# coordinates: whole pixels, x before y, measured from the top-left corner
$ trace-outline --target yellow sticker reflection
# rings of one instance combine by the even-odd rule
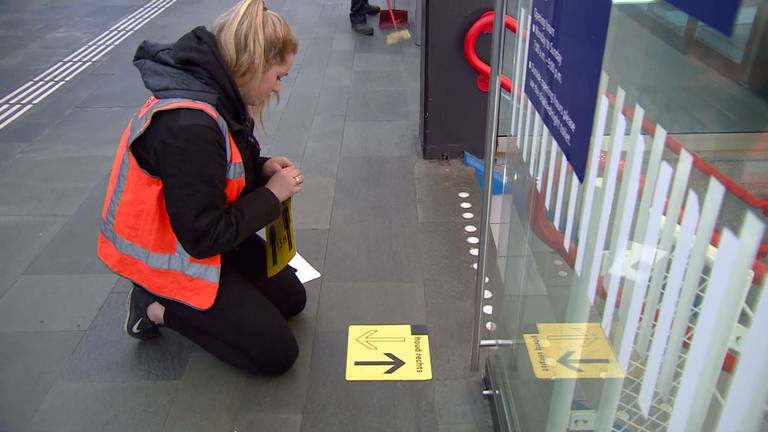
[[[599,323],[537,323],[539,334],[525,334],[524,339],[535,376],[541,379],[608,378],[618,378],[623,377],[624,373],[618,364],[612,349]]]

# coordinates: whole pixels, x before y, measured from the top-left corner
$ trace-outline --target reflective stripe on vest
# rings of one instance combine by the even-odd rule
[[[128,150],[126,150],[122,159],[116,185],[107,211],[106,218],[101,221],[100,230],[106,240],[113,244],[116,249],[122,253],[138,260],[155,269],[162,269],[175,270],[192,277],[202,279],[214,283],[219,283],[220,268],[191,262],[190,257],[181,245],[177,242],[175,254],[167,254],[155,253],[133,243],[117,234],[113,229],[118,205],[124,188],[129,167]]]
[[[149,267],[158,270],[174,270],[190,277],[219,285],[220,266],[194,262],[177,240],[174,253],[159,253],[151,251],[119,235],[114,229],[118,206],[126,186],[131,163],[130,146],[148,127],[154,114],[159,111],[180,108],[200,109],[210,115],[217,123],[224,137],[227,160],[226,179],[244,181],[244,169],[240,153],[236,149],[234,154],[237,160],[233,160],[233,149],[235,145],[225,121],[213,107],[202,102],[183,99],[151,99],[130,122],[128,129],[130,130],[120,163],[115,185],[112,192],[104,219],[101,221],[99,229],[105,240],[121,253],[137,260]]]

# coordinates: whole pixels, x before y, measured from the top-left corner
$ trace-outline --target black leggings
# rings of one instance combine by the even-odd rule
[[[286,320],[302,311],[306,303],[306,292],[290,265],[271,278],[267,278],[265,242],[255,234],[233,251],[222,256],[222,269],[219,289],[214,305],[206,311],[201,311],[171,300],[160,298],[156,300],[165,307],[164,325],[180,333],[223,361],[252,373],[275,375],[286,371],[294,364],[299,352],[298,344]]]

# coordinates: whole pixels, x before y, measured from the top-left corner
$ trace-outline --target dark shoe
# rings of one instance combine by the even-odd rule
[[[368,4],[367,4],[365,8],[365,13],[368,15],[376,15],[380,13],[380,7]]]
[[[128,335],[135,338],[143,340],[152,338],[159,335],[158,326],[149,319],[146,312],[149,305],[156,301],[149,294],[148,292],[139,285],[134,284],[129,294],[127,302],[127,315],[125,327]]]
[[[374,30],[372,27],[365,23],[360,23],[362,24],[353,24],[351,29],[355,32],[360,34],[369,36],[374,34]]]

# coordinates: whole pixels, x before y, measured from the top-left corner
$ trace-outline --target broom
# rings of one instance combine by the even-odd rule
[[[409,40],[411,36],[410,32],[406,29],[401,30],[397,31],[397,25],[393,10],[391,3],[391,0],[386,0],[391,20],[393,24],[394,30],[388,34],[386,40],[386,44],[389,46]]]

